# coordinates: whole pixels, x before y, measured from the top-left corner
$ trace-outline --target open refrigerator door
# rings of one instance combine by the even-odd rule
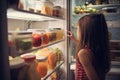
[[[8,32],[9,52],[9,57],[11,76],[11,80],[37,80],[69,80],[68,78],[69,70],[68,47],[67,30],[69,30],[69,17],[69,10],[67,10],[69,7],[69,1],[65,0],[19,0],[17,7],[18,8],[8,8],[7,12],[8,24]]]

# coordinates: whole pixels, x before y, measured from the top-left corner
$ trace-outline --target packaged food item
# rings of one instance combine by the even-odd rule
[[[50,40],[50,42],[52,42],[56,40],[56,33],[53,31],[51,32],[46,33]]]
[[[49,69],[54,69],[56,67],[57,63],[57,59],[56,52],[51,52],[48,57],[48,59]]]
[[[35,60],[36,59],[36,55],[29,53],[27,53],[20,56],[23,60],[24,59],[25,62],[30,62]]]
[[[46,76],[48,71],[47,64],[43,62],[38,62],[38,64],[36,68],[36,69],[40,76],[42,78]]]
[[[11,31],[13,32],[9,32],[9,35],[11,35],[11,37],[15,43],[16,47],[16,50],[19,51],[19,52],[28,50],[32,48],[32,32],[20,31],[14,32],[16,31]]]
[[[42,33],[41,35],[42,39],[42,45],[48,44],[50,40],[48,35],[46,33]]]
[[[25,65],[25,61],[19,57],[15,57],[17,58],[13,58],[9,61],[10,63],[10,68],[12,69],[16,69],[21,67]]]
[[[53,9],[53,16],[60,17],[62,17],[62,10],[61,6],[54,6]]]
[[[57,40],[60,40],[64,38],[64,32],[61,28],[61,30],[56,30],[56,36]]]
[[[53,12],[53,8],[54,4],[49,0],[41,0],[41,14],[43,14],[47,15],[52,16]]]
[[[31,12],[35,12],[35,0],[26,0],[26,5],[27,5],[26,9]]]
[[[19,0],[18,7],[19,9],[26,10],[26,0]]]
[[[32,39],[33,43],[34,48],[35,47],[37,47],[41,46],[42,42],[41,34],[37,33],[33,33],[32,36],[33,41]]]
[[[9,51],[9,56],[16,57],[17,55],[16,45],[14,39],[13,40],[12,35],[8,34],[8,39]]]
[[[36,55],[31,53],[26,53],[28,54],[24,54],[19,57],[23,58],[26,63],[27,67],[26,76],[25,75],[26,79],[24,80],[41,80],[41,77],[37,71],[36,68],[38,64],[36,61]]]

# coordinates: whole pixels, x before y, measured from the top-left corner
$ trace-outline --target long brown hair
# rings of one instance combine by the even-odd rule
[[[100,13],[98,14],[92,14],[86,15],[79,19],[78,24],[78,26],[80,30],[81,36],[80,34],[81,38],[79,42],[79,44],[77,48],[77,54],[79,50],[86,47],[86,46],[93,52],[94,60],[94,66],[98,74],[99,74],[99,70],[100,71],[104,74],[105,74],[109,71],[110,67],[110,63],[109,50],[109,45],[108,30],[104,15]]]

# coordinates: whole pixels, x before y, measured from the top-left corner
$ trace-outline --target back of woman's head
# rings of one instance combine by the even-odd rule
[[[104,73],[105,71],[105,73],[109,71],[110,64],[109,61],[110,61],[109,56],[109,43],[108,34],[108,30],[104,15],[102,14],[88,14],[90,15],[86,15],[79,19],[78,24],[79,29],[81,34],[80,37],[81,35],[80,43],[80,47],[78,47],[78,51],[81,48],[85,48],[86,46],[90,48],[94,54],[94,58],[95,60],[94,65],[97,71],[99,68],[99,70],[103,70]]]

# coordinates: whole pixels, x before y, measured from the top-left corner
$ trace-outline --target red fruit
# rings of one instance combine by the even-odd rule
[[[33,39],[33,45],[34,47],[38,47],[41,46],[42,40],[41,39],[41,35],[39,34],[34,34],[32,35]]]

